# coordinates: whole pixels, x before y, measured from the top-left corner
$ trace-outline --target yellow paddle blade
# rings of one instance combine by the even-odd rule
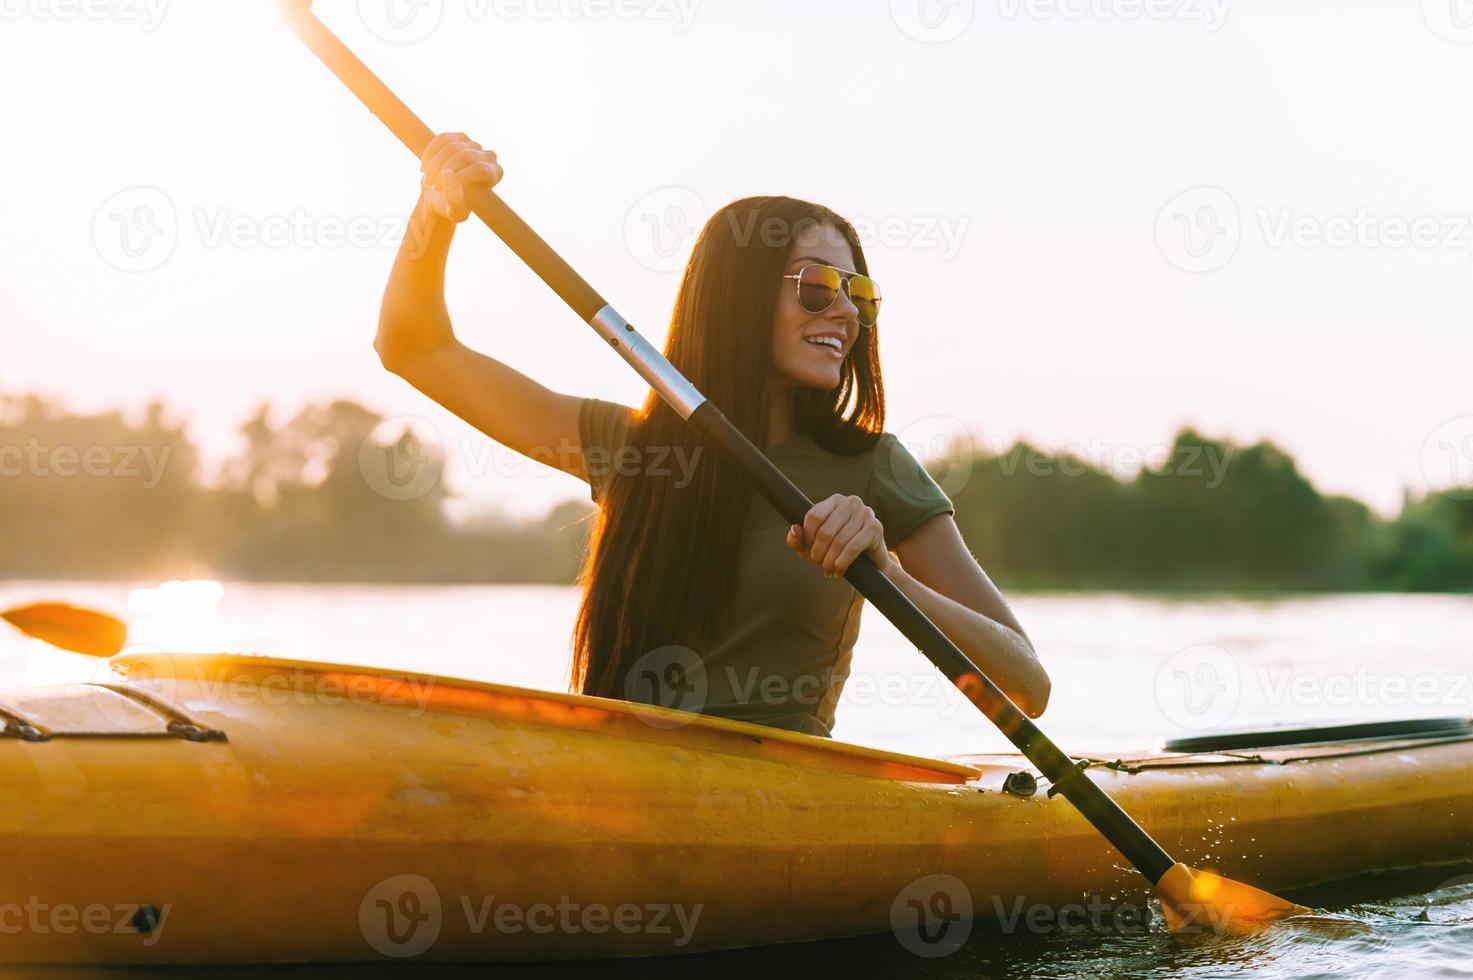
[[[119,652],[125,643],[126,627],[124,623],[109,615],[60,603],[39,603],[1,612],[0,616],[26,634],[66,650],[92,656],[109,657]]]
[[[1156,884],[1167,927],[1174,933],[1208,932],[1242,934],[1256,931],[1275,921],[1295,915],[1308,914],[1311,910],[1265,891],[1215,874],[1178,863],[1170,868]]]

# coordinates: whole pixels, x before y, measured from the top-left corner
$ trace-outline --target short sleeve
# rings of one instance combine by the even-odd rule
[[[887,545],[893,548],[906,538],[922,524],[934,516],[954,513],[953,503],[925,469],[893,434],[884,433],[876,448],[876,458],[867,502],[875,511],[884,528]]]
[[[629,443],[630,429],[638,414],[635,410],[623,405],[594,398],[583,398],[580,403],[579,420],[579,434],[585,472],[588,477],[591,498],[597,503],[601,500],[610,479],[616,471],[620,453]]]

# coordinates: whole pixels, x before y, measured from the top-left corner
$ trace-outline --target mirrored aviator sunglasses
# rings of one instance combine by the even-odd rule
[[[847,294],[857,310],[857,319],[861,326],[872,327],[877,321],[882,298],[876,282],[866,275],[844,272],[831,266],[819,265],[807,265],[797,273],[782,278],[796,281],[799,301],[806,312],[820,314],[826,311],[836,302],[841,289]]]

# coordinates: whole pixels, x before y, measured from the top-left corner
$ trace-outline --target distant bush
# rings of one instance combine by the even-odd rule
[[[953,465],[933,469],[936,478],[960,487],[952,493],[963,538],[990,574],[1012,584],[1070,588],[1430,590],[1473,590],[1473,504],[1442,493],[1407,502],[1399,518],[1384,522],[1358,500],[1319,494],[1286,453],[1268,441],[1241,448],[1185,429],[1178,434],[1165,461],[1125,480],[1073,456],[1052,454],[1021,442],[996,455],[971,446],[945,453]],[[964,473],[955,469],[957,459],[972,460]]]
[[[0,576],[15,578],[56,577],[147,578],[210,576],[251,580],[328,581],[571,582],[580,565],[590,504],[566,503],[538,522],[457,527],[446,520],[438,460],[428,460],[427,489],[399,499],[375,491],[360,468],[360,452],[383,418],[349,400],[307,407],[285,423],[274,427],[264,407],[242,429],[244,448],[222,466],[214,481],[203,480],[196,451],[179,423],[166,422],[162,406],[151,406],[141,419],[130,422],[117,413],[73,416],[36,397],[0,399]]]
[[[459,525],[447,520],[439,460],[421,453],[408,433],[387,450],[372,441],[384,419],[350,400],[310,406],[278,425],[263,408],[241,428],[243,448],[214,474],[205,474],[183,426],[156,403],[132,420],[117,412],[78,416],[36,396],[0,396],[0,576],[152,579],[185,576],[288,581],[573,582],[582,561],[592,504],[568,500],[540,520],[516,522],[485,515]],[[1015,587],[1464,591],[1473,589],[1473,501],[1448,493],[1408,499],[1395,520],[1382,520],[1358,500],[1321,495],[1273,443],[1238,446],[1185,430],[1179,433],[1166,459],[1126,480],[1071,454],[1056,454],[1021,443],[995,455],[970,446],[965,471],[937,466],[936,475],[952,492],[963,537],[990,575]],[[402,496],[370,482],[361,453],[365,448],[400,454],[426,479],[423,488]]]

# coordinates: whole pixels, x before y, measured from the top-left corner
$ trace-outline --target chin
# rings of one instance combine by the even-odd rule
[[[795,387],[817,389],[823,391],[830,391],[838,387],[841,381],[841,375],[837,368],[830,372],[813,372],[809,371],[785,372],[787,380]]]

